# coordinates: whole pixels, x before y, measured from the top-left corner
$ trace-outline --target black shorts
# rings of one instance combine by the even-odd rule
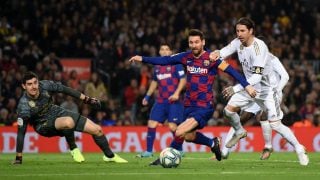
[[[49,110],[45,115],[38,120],[36,121],[40,123],[38,123],[34,126],[34,130],[41,135],[47,137],[60,136],[64,136],[63,130],[57,130],[55,127],[55,120],[60,117],[71,117],[75,123],[75,127],[71,130],[78,131],[83,131],[85,123],[87,118],[83,116],[82,116],[78,113],[73,112],[62,108],[58,106],[55,106]]]

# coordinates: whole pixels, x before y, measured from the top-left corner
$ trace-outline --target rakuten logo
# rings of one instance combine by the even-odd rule
[[[192,74],[207,74],[208,72],[208,70],[204,68],[191,66],[187,66],[187,71],[191,73]]]
[[[157,75],[157,77],[159,80],[168,79],[166,78],[171,78],[171,74],[161,74]]]

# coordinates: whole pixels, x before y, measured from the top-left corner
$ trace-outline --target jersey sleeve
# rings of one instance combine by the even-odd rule
[[[254,52],[251,53],[252,59],[254,59],[253,63],[254,73],[261,74],[263,70],[263,69],[266,65],[268,59],[268,55],[269,51],[266,45],[263,41],[254,41],[253,48],[254,46]]]
[[[62,83],[58,82],[51,81],[47,80],[44,80],[40,82],[43,88],[48,91],[56,93],[62,93],[76,98],[80,98],[81,93],[80,92],[73,89],[69,87],[63,85]]]
[[[176,69],[177,77],[179,77],[179,79],[186,77],[186,76],[183,66],[181,64],[177,64],[179,65],[176,65]]]
[[[237,42],[239,40],[235,39],[232,41],[226,46],[220,50],[220,56],[223,60],[224,59],[229,56],[236,52],[237,51],[237,47],[241,45]]]
[[[24,144],[24,139],[27,128],[28,122],[31,116],[30,112],[30,108],[27,103],[26,99],[22,97],[19,102],[17,110],[18,116],[17,122],[18,126],[17,136],[16,143],[16,152],[18,153],[22,153]]]
[[[147,57],[143,56],[142,58],[142,62],[143,62],[156,65],[169,65],[180,64],[184,63],[182,61],[183,57],[185,57],[188,52],[183,52],[181,53],[169,56],[155,57]]]
[[[272,60],[271,58],[273,70],[280,76],[280,81],[278,83],[277,89],[278,91],[282,91],[285,86],[289,80],[289,75],[283,65],[280,61],[276,56],[273,56]]]

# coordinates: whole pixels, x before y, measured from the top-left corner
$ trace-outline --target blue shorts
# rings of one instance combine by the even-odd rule
[[[177,102],[175,103],[155,103],[152,108],[150,114],[150,120],[152,120],[156,121],[160,123],[164,123],[165,120],[168,120],[168,122],[172,122],[178,124],[179,124],[184,121],[183,116],[183,112],[184,108],[182,103],[181,102]]]
[[[187,119],[192,117],[197,121],[199,125],[195,128],[197,129],[201,129],[205,127],[212,116],[214,111],[214,109],[212,108],[194,107],[185,107],[184,115],[184,119]]]

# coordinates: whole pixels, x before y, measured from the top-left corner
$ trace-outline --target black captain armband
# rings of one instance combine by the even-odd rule
[[[256,74],[260,74],[260,76],[263,72],[264,68],[262,67],[254,66],[253,69],[253,73]]]

